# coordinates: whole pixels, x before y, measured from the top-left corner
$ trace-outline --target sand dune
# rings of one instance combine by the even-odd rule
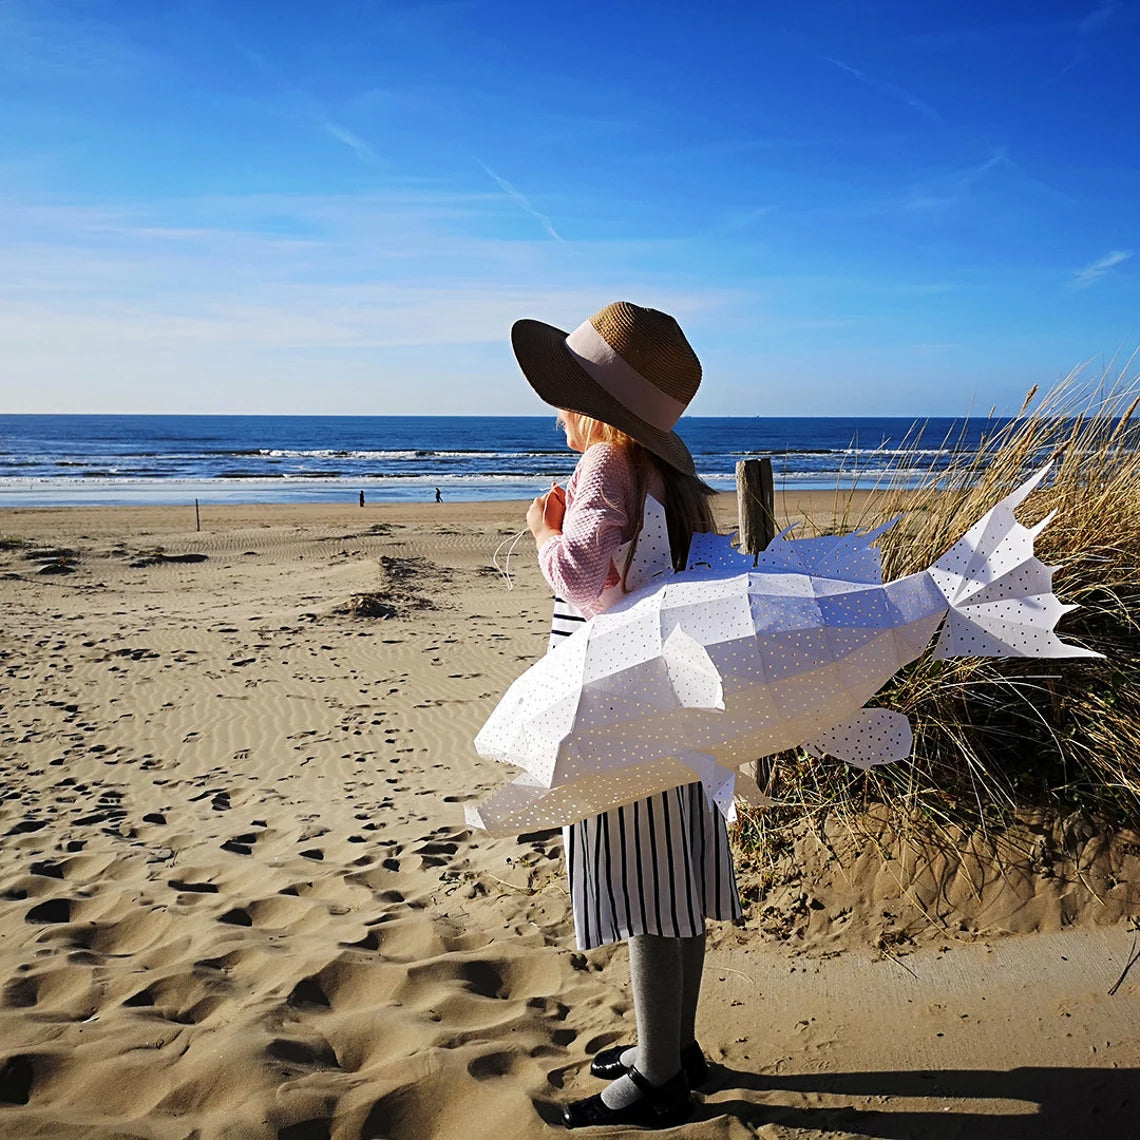
[[[588,1056],[633,1033],[624,949],[574,952],[557,835],[492,840],[463,828],[462,803],[499,785],[506,772],[476,758],[469,741],[506,685],[544,648],[549,603],[526,542],[513,563],[514,591],[489,569],[490,552],[521,523],[517,504],[204,509],[200,534],[188,509],[0,511],[0,534],[28,540],[0,551],[0,758],[7,792],[0,810],[0,1134],[7,1137],[457,1140],[551,1135],[559,1101],[594,1091]],[[1077,871],[979,884],[953,860],[932,865],[937,884],[915,891],[922,869],[855,849],[829,855],[805,839],[740,927],[720,927],[712,938],[700,1030],[717,1076],[686,1136],[1078,1136],[1089,1116],[1126,1137],[1138,1106],[1137,982],[1131,975],[1108,997],[1128,958],[1139,845],[1121,836],[1108,863],[1076,850],[1072,861],[1092,885],[1081,895]],[[389,617],[363,617],[353,601],[369,593]],[[997,940],[1000,931],[1057,931]]]

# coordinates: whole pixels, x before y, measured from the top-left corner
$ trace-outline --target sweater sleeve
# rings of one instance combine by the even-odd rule
[[[561,534],[549,537],[538,552],[539,565],[546,579],[556,594],[572,604],[588,617],[600,611],[597,602],[606,587],[618,580],[613,568],[613,556],[631,536],[632,525],[634,478],[629,460],[621,448],[598,442],[588,448],[580,460],[567,486],[567,505]]]

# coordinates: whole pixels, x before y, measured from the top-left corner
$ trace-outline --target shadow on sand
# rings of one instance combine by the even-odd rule
[[[855,1072],[851,1073],[757,1074],[715,1065],[707,1093],[719,1097],[702,1104],[693,1119],[706,1120],[729,1114],[754,1127],[772,1123],[785,1127],[852,1133],[881,1140],[1006,1140],[1093,1137],[1108,1130],[1119,1136],[1140,1135],[1140,1069],[1048,1068]],[[770,1093],[792,1093],[843,1098],[852,1101],[884,1097],[925,1101],[929,1103],[885,1112],[876,1106],[799,1107],[740,1099],[720,1100],[719,1093],[735,1089]],[[977,1105],[979,1101],[1005,1102],[989,1113]]]

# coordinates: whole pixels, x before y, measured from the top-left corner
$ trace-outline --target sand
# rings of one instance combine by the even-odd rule
[[[558,1102],[597,1091],[588,1056],[633,1034],[625,948],[575,953],[556,835],[491,840],[463,826],[462,804],[495,788],[509,772],[476,756],[470,741],[500,693],[544,648],[550,603],[526,541],[520,544],[513,592],[488,565],[496,544],[522,525],[519,504],[206,507],[197,533],[192,508],[0,510],[0,535],[29,542],[0,548],[0,757],[6,793],[0,812],[0,1136],[45,1138],[477,1140],[553,1136]],[[880,837],[873,849],[809,828],[787,849],[771,882],[744,872],[751,906],[743,924],[713,930],[698,1035],[717,1068],[694,1121],[674,1134],[697,1137],[988,1137],[1134,1135],[1140,1102],[1140,965],[1109,995],[1131,956],[1140,836],[1084,837],[1042,874],[1000,871],[969,836],[974,863],[932,858],[927,869]],[[827,516],[831,496],[789,497],[780,514]]]

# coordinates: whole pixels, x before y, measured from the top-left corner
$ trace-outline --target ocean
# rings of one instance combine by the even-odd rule
[[[550,417],[402,417],[62,415],[0,415],[0,506],[145,504],[199,501],[206,503],[335,502],[355,500],[362,489],[370,502],[432,500],[437,487],[446,500],[527,499],[568,476],[576,460]],[[733,489],[738,459],[770,456],[777,487],[813,489],[872,485],[887,477],[913,482],[977,447],[981,437],[1001,428],[1007,421],[893,418],[684,418],[678,428],[693,454],[699,473],[717,489]]]

